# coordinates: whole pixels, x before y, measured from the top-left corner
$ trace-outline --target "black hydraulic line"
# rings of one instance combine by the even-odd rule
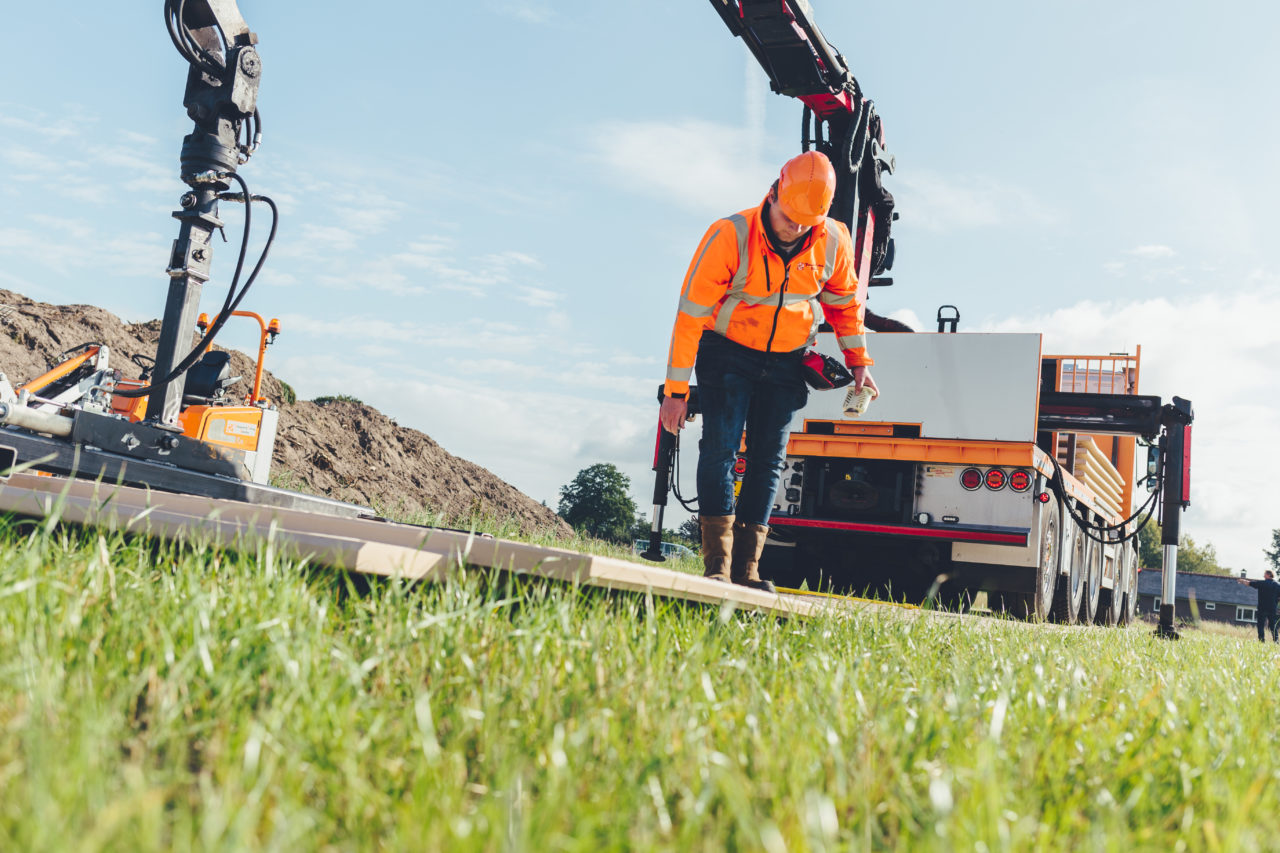
[[[1138,535],[1152,515],[1163,484],[1163,475],[1160,476],[1159,485],[1132,515],[1116,524],[1106,525],[1095,524],[1076,512],[1063,486],[1063,472],[1060,464],[1056,458],[1050,457],[1055,469],[1055,476],[1049,480],[1049,485],[1076,525],[1092,540],[1104,544],[1122,544],[1129,541]],[[1133,530],[1119,538],[1104,538],[1094,535],[1094,531],[1109,534],[1119,531],[1142,516],[1145,511],[1145,516]]]
[[[868,112],[865,102],[859,101],[857,105],[857,109],[850,119],[848,129],[842,141],[840,152],[840,167],[846,175],[851,177],[859,174],[864,156],[867,139],[868,123]]]
[[[659,418],[653,469],[655,473],[653,496],[653,519],[651,523],[647,550],[639,555],[645,559],[655,562],[664,562],[665,558],[661,552],[661,541],[664,517],[668,493],[673,494],[683,507],[692,514],[698,514],[699,509],[685,500],[679,490],[679,435],[667,431]],[[701,413],[696,387],[692,385],[686,398],[687,416]],[[664,387],[659,385],[658,392],[659,402],[664,398]]]
[[[679,444],[677,440],[673,455],[673,471],[671,479],[671,492],[684,509],[694,515],[698,515],[700,511],[698,495],[694,495],[690,500],[686,500],[681,493],[679,485],[681,475],[680,462]]]
[[[94,346],[100,347],[106,345],[98,341],[89,341],[73,346],[63,351],[57,358],[61,361],[78,354],[87,349]]]
[[[179,49],[190,63],[198,66],[202,70],[215,76],[221,75],[225,68],[225,62],[219,59],[212,54],[197,41],[186,24],[184,18],[185,14],[186,0],[178,0],[178,5],[176,9],[176,22],[179,35],[186,46],[186,50]],[[166,5],[167,10],[171,9],[173,5],[171,0]]]
[[[278,207],[270,197],[249,194],[247,185],[239,175],[231,174],[245,191],[243,195],[224,193],[219,196],[222,200],[245,202],[246,215],[240,257],[223,308],[209,328],[189,354],[167,376],[141,388],[114,391],[113,395],[130,398],[145,396],[154,390],[172,382],[189,370],[202,356],[207,347],[213,343],[218,333],[239,305],[258,276],[276,236],[279,216]],[[249,236],[251,202],[260,201],[267,204],[272,212],[272,222],[266,242],[256,263],[244,285],[237,294],[236,290],[241,273]]]

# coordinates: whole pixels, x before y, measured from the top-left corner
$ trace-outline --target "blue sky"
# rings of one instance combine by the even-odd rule
[[[357,5],[321,0],[301,5],[240,0],[241,11],[262,40],[264,144],[241,175],[284,208],[277,248],[245,305],[285,324],[268,365],[305,396],[351,393],[554,506],[561,486],[590,463],[613,461],[632,477],[638,504],[648,504],[655,401],[681,275],[709,221],[757,202],[783,160],[798,150],[799,104],[769,92],[765,77],[707,2],[583,3],[498,0]],[[873,291],[872,308],[929,329],[938,304],[959,305],[962,330],[1044,331],[1048,351],[1144,351],[1143,391],[1195,401],[1193,501],[1184,529],[1231,565],[1259,574],[1270,530],[1280,526],[1277,384],[1271,374],[1280,310],[1275,201],[1280,194],[1273,87],[1280,77],[1274,42],[1280,11],[1264,3],[1127,2],[881,4],[812,0],[816,20],[878,105],[899,170],[887,183],[900,203],[895,287]],[[186,69],[163,29],[161,2],[91,6],[73,16],[57,4],[24,3],[9,13],[11,38],[0,58],[0,285],[48,302],[92,302],[134,321],[161,314],[182,136],[190,129],[181,104]],[[204,304],[219,305],[235,254],[230,243],[217,256]],[[224,207],[233,241],[240,214]]]

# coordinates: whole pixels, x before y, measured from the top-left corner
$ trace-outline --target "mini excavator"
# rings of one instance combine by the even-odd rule
[[[135,357],[143,379],[127,380],[110,365],[108,347],[89,342],[64,354],[68,359],[16,388],[0,373],[0,470],[28,468],[47,473],[352,517],[371,514],[367,508],[270,487],[268,478],[278,419],[278,410],[261,395],[262,359],[280,331],[279,322],[239,308],[260,271],[275,237],[278,210],[270,198],[253,194],[238,172],[260,144],[262,124],[256,101],[263,68],[255,34],[249,29],[234,0],[165,0],[165,21],[172,41],[189,66],[183,105],[195,125],[182,144],[180,176],[187,187],[173,216],[180,224],[167,269],[169,288],[155,358]],[[219,203],[244,204],[244,228],[234,271],[222,308],[211,321],[198,310],[203,287],[211,276],[214,232],[222,230]],[[215,338],[232,316],[254,318],[260,328],[258,361],[252,390],[243,400],[231,399],[229,389],[240,377],[230,377],[230,353],[211,349]],[[246,256],[253,210],[261,204],[271,211],[271,229],[260,256],[246,275]]]

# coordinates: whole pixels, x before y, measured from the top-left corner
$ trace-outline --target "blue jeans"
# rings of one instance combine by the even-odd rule
[[[746,438],[746,469],[736,507],[737,520],[767,526],[775,499],[791,418],[806,402],[808,394],[801,367],[801,352],[767,353],[739,345],[709,330],[701,338],[695,369],[703,423],[697,477],[700,514],[708,517],[735,514],[732,468],[745,430]]]

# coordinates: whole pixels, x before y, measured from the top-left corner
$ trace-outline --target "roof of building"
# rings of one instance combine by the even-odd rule
[[[1257,590],[1238,583],[1238,577],[1185,572],[1176,572],[1176,599],[1187,600],[1193,595],[1197,601],[1203,602],[1207,601],[1252,607],[1257,605]],[[1162,592],[1162,570],[1145,569],[1138,574],[1138,595],[1160,596]]]

